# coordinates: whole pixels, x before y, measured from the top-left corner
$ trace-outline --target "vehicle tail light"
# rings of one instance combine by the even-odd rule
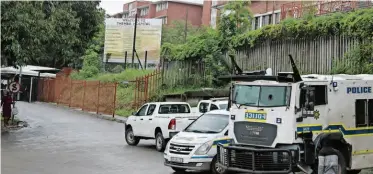
[[[173,130],[177,129],[176,128],[176,119],[171,119],[168,126],[168,129]]]

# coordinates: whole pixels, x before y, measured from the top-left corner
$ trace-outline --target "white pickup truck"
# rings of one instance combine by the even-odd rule
[[[156,150],[162,152],[165,148],[168,141],[171,138],[186,127],[192,122],[197,119],[201,115],[191,112],[191,108],[189,104],[185,102],[155,102],[153,103],[147,103],[142,106],[138,111],[129,116],[125,124],[125,136],[127,144],[130,145],[135,146],[139,143],[140,139],[155,139],[156,146]]]
[[[227,97],[225,98],[212,98],[208,100],[202,100],[198,103],[197,107],[193,107],[192,110],[193,113],[202,114],[213,110],[217,110],[226,109],[228,104],[228,99]]]

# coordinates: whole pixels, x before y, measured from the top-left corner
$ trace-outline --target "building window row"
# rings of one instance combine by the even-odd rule
[[[145,8],[142,8],[140,11],[140,16],[144,16],[148,14],[149,12],[149,7]]]
[[[281,15],[280,11],[276,11],[274,12],[263,14],[254,15],[254,20],[252,22],[252,29],[254,30],[258,29],[267,25],[274,24],[278,24],[280,21],[280,15]]]
[[[157,12],[160,11],[164,10],[168,8],[168,3],[167,2],[163,2],[156,5],[156,10]]]

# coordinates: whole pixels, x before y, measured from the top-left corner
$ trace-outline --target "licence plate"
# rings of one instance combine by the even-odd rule
[[[173,162],[183,163],[183,158],[171,157],[170,161]]]

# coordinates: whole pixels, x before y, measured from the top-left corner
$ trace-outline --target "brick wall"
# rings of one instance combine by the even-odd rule
[[[174,2],[168,2],[167,17],[168,19],[167,24],[170,24],[171,21],[178,20],[185,20],[186,16],[187,8],[188,10],[188,22],[192,23],[191,24],[196,26],[200,26],[202,22],[201,18],[202,14],[202,6],[195,5],[185,4]]]

